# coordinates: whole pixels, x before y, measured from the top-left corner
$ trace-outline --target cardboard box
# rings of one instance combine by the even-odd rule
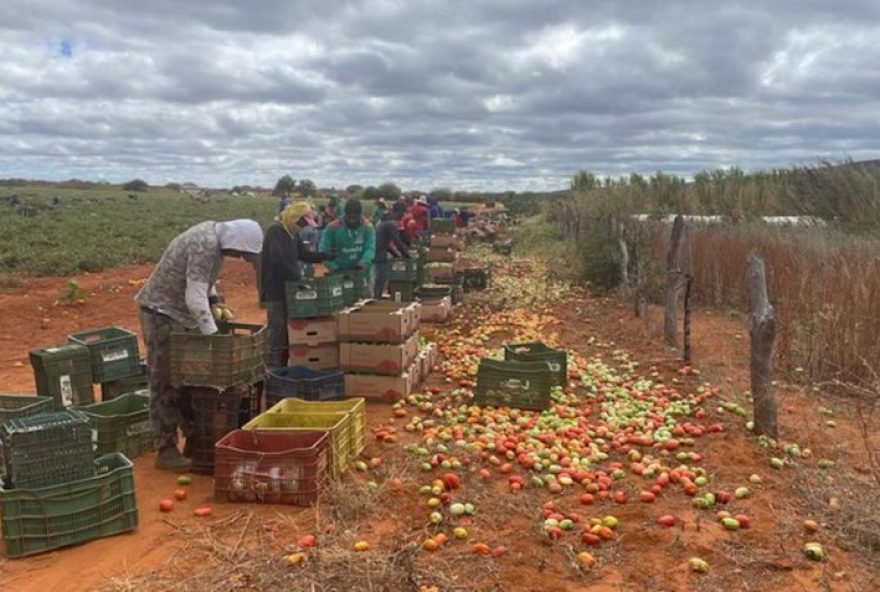
[[[392,300],[386,300],[368,300],[361,303],[363,310],[370,312],[380,310],[401,310],[409,314],[416,331],[420,320],[421,310],[421,304],[417,302],[399,302]]]
[[[431,369],[439,363],[439,351],[435,343],[429,343],[424,349],[428,354],[430,367]]]
[[[413,389],[412,376],[409,372],[394,376],[363,374],[345,374],[345,390],[347,398],[356,397],[362,397],[370,401],[396,402],[410,395]]]
[[[455,265],[452,263],[435,263],[427,267],[428,273],[428,277],[431,283],[447,283],[455,280]]]
[[[430,263],[433,262],[455,262],[457,254],[455,250],[448,248],[430,247],[426,254],[426,261]]]
[[[288,364],[291,366],[305,366],[314,370],[322,370],[338,368],[340,359],[338,343],[328,343],[315,346],[305,345],[293,345],[289,347],[289,360]]]
[[[447,296],[438,299],[422,300],[422,320],[427,323],[443,323],[448,320],[452,307],[451,297]]]
[[[433,366],[431,363],[431,355],[427,348],[424,348],[419,355],[416,362],[420,369],[420,379],[424,382],[429,377],[433,370]]]
[[[417,303],[397,303],[390,301],[379,301],[372,300],[363,302],[344,310],[337,315],[337,336],[340,341],[360,341],[394,343],[400,343],[404,341],[417,330],[420,319],[421,305]]]
[[[316,345],[320,344],[333,343],[337,341],[337,321],[334,315],[327,317],[312,319],[290,319],[288,322],[288,341],[290,345]]]
[[[417,354],[412,363],[409,367],[408,371],[411,376],[413,388],[417,387],[422,384],[425,377],[423,373],[423,367],[421,359],[421,354]]]
[[[457,250],[461,250],[461,242],[459,238],[453,235],[432,235],[430,242],[430,248],[449,248]]]
[[[414,333],[407,340],[400,344],[370,343],[340,343],[339,365],[345,372],[362,372],[375,374],[394,375],[403,373],[412,363],[418,352],[418,333]]]

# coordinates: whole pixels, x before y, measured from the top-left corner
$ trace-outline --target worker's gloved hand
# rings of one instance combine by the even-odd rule
[[[216,322],[222,322],[234,320],[235,316],[231,308],[229,308],[224,302],[219,304],[215,304],[211,306],[212,314]]]
[[[354,268],[355,270],[360,271],[364,270],[364,265],[361,263],[357,263]]]

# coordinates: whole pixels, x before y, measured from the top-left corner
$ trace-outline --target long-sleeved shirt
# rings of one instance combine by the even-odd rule
[[[337,219],[322,232],[319,249],[322,254],[334,250],[337,258],[324,264],[331,271],[352,269],[359,265],[366,269],[371,263],[375,253],[375,233],[372,225],[367,219],[363,219],[361,225],[354,229],[348,228],[343,219]]]
[[[135,298],[139,305],[172,318],[189,329],[198,328],[202,334],[214,334],[217,330],[208,301],[208,294],[218,277],[222,264],[223,257],[214,222],[208,221],[193,226],[173,239],[163,254],[159,262]]]
[[[376,227],[375,232],[375,238],[376,244],[374,262],[384,262],[388,260],[389,251],[392,246],[401,254],[406,256],[407,252],[407,247],[401,239],[396,220],[386,214]]]
[[[260,298],[261,302],[284,302],[285,296],[284,285],[286,281],[298,280],[301,276],[299,262],[316,263],[323,261],[325,256],[308,250],[299,234],[291,235],[285,228],[281,222],[275,222],[266,230],[263,245],[263,250],[261,256],[261,281]]]

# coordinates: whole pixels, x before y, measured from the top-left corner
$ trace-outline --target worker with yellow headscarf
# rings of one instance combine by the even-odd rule
[[[300,262],[311,263],[319,263],[336,257],[334,252],[316,253],[308,249],[301,235],[303,229],[311,226],[313,218],[312,206],[307,202],[299,201],[290,204],[281,212],[280,219],[269,226],[265,233],[261,258],[261,301],[267,312],[268,340],[268,354],[267,365],[271,368],[286,366],[288,359],[287,316],[285,301],[285,282],[298,280],[301,276]]]

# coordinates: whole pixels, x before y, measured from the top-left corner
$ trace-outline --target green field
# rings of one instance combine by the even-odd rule
[[[87,189],[67,189],[53,185],[36,184],[23,186],[0,186],[0,275],[7,281],[17,275],[50,276],[63,276],[83,271],[92,272],[115,266],[156,261],[171,239],[186,228],[206,220],[227,220],[246,217],[255,219],[265,226],[270,223],[277,211],[277,198],[268,196],[246,197],[217,192],[207,203],[197,203],[178,191],[158,188],[132,194],[136,199],[128,198],[129,193],[116,186]],[[17,194],[23,207],[13,208],[2,198]],[[364,207],[369,216],[373,210],[373,203],[365,202]],[[58,196],[60,203],[50,208],[53,196]],[[447,203],[443,207],[455,207],[459,204]],[[316,198],[315,203],[324,203],[323,198]]]

